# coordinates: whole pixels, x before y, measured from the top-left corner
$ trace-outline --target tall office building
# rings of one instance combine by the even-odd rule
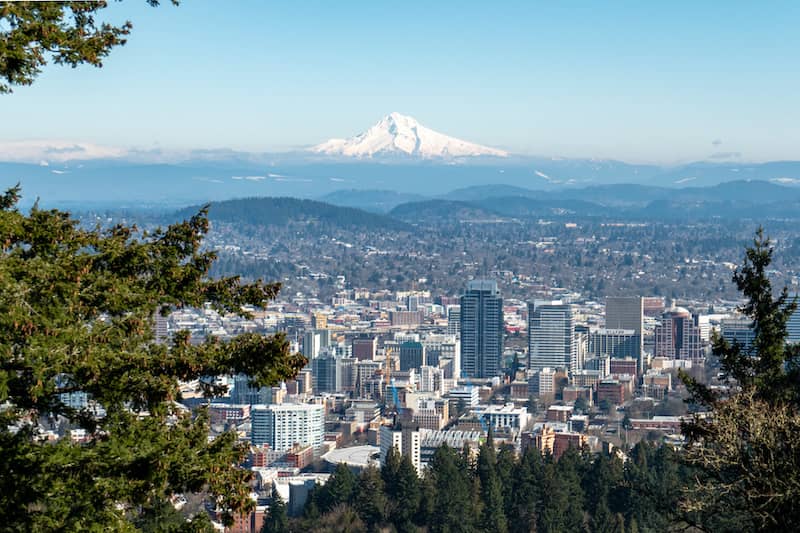
[[[755,339],[755,331],[753,327],[753,321],[748,318],[730,318],[726,319],[722,319],[720,323],[720,331],[722,338],[731,344],[737,343],[744,353],[749,353],[752,349]]]
[[[705,353],[701,338],[700,329],[687,309],[674,307],[664,313],[654,331],[654,356],[659,357],[666,357],[671,359],[690,360],[697,362],[704,360]]]
[[[359,360],[374,360],[377,350],[377,338],[373,337],[368,337],[366,338],[356,338],[352,340],[352,356]]]
[[[244,374],[239,374],[234,377],[234,384],[231,393],[231,403],[248,405],[272,403],[272,391],[270,387],[255,387],[250,384],[250,378]]]
[[[303,347],[302,352],[305,357],[310,360],[319,356],[322,350],[330,346],[330,331],[325,329],[320,330],[311,330],[306,332],[303,338]]]
[[[337,374],[337,359],[330,351],[324,350],[318,357],[311,359],[311,364],[313,384],[313,389],[317,394],[322,393],[334,393],[338,391]]]
[[[426,364],[425,357],[425,348],[421,342],[407,341],[400,345],[399,353],[400,371],[407,371],[413,369],[417,369]]]
[[[608,356],[614,358],[632,358],[638,361],[641,356],[641,336],[637,334],[635,330],[631,329],[601,329],[589,332],[588,341],[588,349],[589,357],[593,357]]]
[[[572,309],[571,305],[558,302],[532,304],[528,306],[529,369],[540,370],[546,368],[563,368],[573,372],[578,371],[578,354]]]
[[[336,392],[353,392],[355,389],[355,382],[356,378],[355,367],[356,359],[349,357],[337,357],[335,370],[336,374]]]
[[[460,306],[456,305],[452,305],[447,308],[448,325],[447,332],[448,335],[459,335],[460,331]]]
[[[503,344],[503,308],[497,282],[489,280],[476,280],[468,283],[466,291],[460,300],[461,378],[490,378],[500,375]]]
[[[454,335],[439,335],[431,334],[425,336],[421,341],[425,349],[425,364],[432,366],[439,366],[441,360],[453,360],[460,359],[460,345]]]
[[[251,408],[251,442],[257,446],[268,444],[271,449],[277,451],[287,451],[296,443],[303,445],[311,445],[317,450],[321,447],[324,437],[324,406],[320,404],[283,404],[279,405],[256,405]]]
[[[606,322],[605,326],[606,330],[633,330],[634,334],[638,337],[638,349],[635,350],[640,372],[643,370],[643,333],[644,299],[640,296],[633,296],[629,297],[608,297],[606,301]]]

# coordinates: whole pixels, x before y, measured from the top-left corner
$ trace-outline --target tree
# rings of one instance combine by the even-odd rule
[[[476,468],[478,478],[480,485],[480,499],[482,503],[482,510],[479,521],[480,528],[485,531],[495,531],[499,533],[504,533],[508,531],[502,489],[497,471],[497,459],[492,440],[490,428],[488,441],[480,447]]]
[[[34,208],[26,215],[17,211],[18,187],[0,195],[0,403],[5,406],[0,413],[0,512],[10,530],[124,529],[158,502],[178,493],[209,493],[226,522],[252,506],[247,483],[251,474],[238,466],[246,452],[233,432],[208,440],[208,415],[203,409],[195,417],[176,404],[180,397],[179,382],[195,382],[207,397],[223,394],[225,389],[204,377],[245,373],[261,386],[294,376],[306,362],[300,354],[291,354],[286,337],[246,334],[225,342],[212,338],[199,345],[191,344],[188,332],[178,332],[170,345],[154,342],[154,316],[181,305],[200,306],[209,301],[221,311],[243,314],[243,304],[262,305],[277,294],[279,284],[242,284],[238,278],[206,279],[215,254],[200,248],[209,226],[205,210],[186,221],[147,234],[122,224],[106,230],[81,228],[67,213]],[[66,437],[51,443],[42,442],[41,421],[49,417],[66,421],[69,427],[85,431],[85,442],[79,444]],[[63,398],[77,392],[88,394],[92,402],[85,408],[70,407]]]
[[[541,510],[541,492],[543,473],[543,459],[538,449],[534,447],[528,447],[520,459],[519,464],[513,473],[510,510],[507,514],[509,521],[509,530],[521,533],[536,530],[536,523]]]
[[[689,514],[687,520],[703,527],[723,531],[739,528],[767,531],[800,529],[800,405],[800,347],[786,344],[786,323],[797,307],[785,288],[775,299],[768,274],[773,252],[770,241],[759,227],[752,246],[747,248],[744,262],[733,275],[733,280],[747,300],[739,311],[752,320],[755,339],[750,351],[737,343],[731,344],[718,336],[713,341],[713,352],[719,359],[723,373],[727,378],[727,389],[718,391],[698,382],[685,374],[681,376],[691,394],[691,400],[699,411],[683,428],[687,441],[685,460],[697,470],[696,483],[688,490],[682,506]]]
[[[414,530],[413,519],[416,515],[420,504],[420,481],[416,470],[409,457],[400,455],[396,448],[392,447],[388,452],[385,464],[381,469],[381,475],[384,482],[386,497],[388,501],[387,510],[389,520],[400,532]]]
[[[371,465],[362,471],[359,476],[355,499],[355,507],[359,515],[369,529],[374,531],[383,523],[386,517],[387,502],[384,483],[379,470]]]
[[[96,22],[95,18],[107,5],[108,1],[69,1],[65,2],[3,2],[0,7],[0,63],[0,93],[10,93],[13,86],[31,85],[48,61],[74,67],[86,63],[99,67],[114,47],[124,45],[133,25],[128,21],[119,26]],[[159,0],[145,0],[152,6],[159,6]],[[173,4],[177,5],[177,0],[172,0]]]
[[[582,396],[577,398],[574,404],[574,409],[577,413],[581,413],[581,414],[585,413],[589,411],[589,406],[587,400]]]
[[[468,470],[458,452],[443,443],[434,453],[428,472],[435,488],[435,499],[430,530],[439,533],[464,532],[473,531],[473,523],[470,511],[472,510]]]
[[[348,505],[340,504],[317,520],[309,522],[304,530],[310,533],[327,533],[331,532],[346,533],[365,533],[367,530],[364,524],[354,509]]]
[[[287,533],[289,530],[289,524],[286,504],[277,492],[273,492],[273,496],[272,501],[269,507],[268,512],[261,529],[261,533]]]
[[[348,466],[344,463],[339,463],[325,485],[321,488],[318,500],[322,513],[326,513],[336,506],[343,504],[352,504],[356,489],[357,480],[355,476]]]

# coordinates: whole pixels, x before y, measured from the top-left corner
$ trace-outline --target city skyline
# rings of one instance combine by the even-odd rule
[[[800,48],[800,5],[785,1],[762,4],[531,2],[280,3],[147,0],[143,2],[0,2],[0,226],[0,377],[3,514],[8,530],[184,530],[234,533],[355,532],[798,531],[800,434],[800,111],[794,103],[800,77],[791,67]]]

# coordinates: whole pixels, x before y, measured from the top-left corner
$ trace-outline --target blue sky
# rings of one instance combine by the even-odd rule
[[[32,87],[18,87],[13,95],[0,97],[0,141],[58,139],[146,149],[231,148],[252,151],[286,150],[360,132],[391,111],[409,114],[431,128],[464,139],[527,154],[666,162],[727,157],[745,160],[800,159],[800,31],[800,2],[465,2],[350,2],[184,1],[179,8],[167,4],[155,9],[132,0],[113,5],[107,10],[110,20],[130,19],[135,27],[127,45],[112,52],[103,69],[49,67]]]

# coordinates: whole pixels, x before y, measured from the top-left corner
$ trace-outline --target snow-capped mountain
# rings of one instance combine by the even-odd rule
[[[331,139],[310,149],[313,152],[326,155],[359,158],[370,158],[378,156],[408,156],[420,159],[445,159],[482,156],[507,157],[506,151],[483,146],[444,135],[424,126],[412,117],[393,112],[385,117],[365,132],[349,139]]]

